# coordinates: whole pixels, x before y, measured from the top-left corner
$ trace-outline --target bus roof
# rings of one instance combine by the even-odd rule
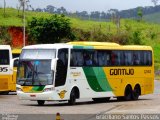
[[[10,45],[0,45],[0,49],[11,49]]]
[[[135,50],[133,49],[138,50],[136,49],[145,50],[147,49],[148,50],[152,50],[152,47],[151,46],[139,45],[124,45],[123,47],[126,49],[130,49]]]
[[[23,47],[23,49],[53,49],[66,48],[70,48],[73,46],[63,43],[57,43],[53,44],[45,44],[31,45]]]
[[[120,50],[151,50],[153,49],[149,46],[139,45],[120,45],[116,43],[102,42],[87,42],[81,41],[83,42],[79,41],[81,42],[76,41],[78,42],[59,43],[51,44],[45,44],[31,45],[23,47],[23,49],[53,49],[68,48],[72,48],[78,46],[77,48],[88,49],[86,48],[97,49],[113,49],[117,50],[115,49]]]
[[[75,45],[89,46],[121,46],[119,44],[111,42],[98,42],[84,41],[79,41],[75,42],[68,42],[68,44]]]
[[[12,49],[12,53],[14,54],[18,54],[21,53],[22,49]]]

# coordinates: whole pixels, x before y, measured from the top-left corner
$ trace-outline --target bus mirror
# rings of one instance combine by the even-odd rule
[[[51,70],[56,71],[56,66],[58,58],[54,58],[56,59],[52,59],[51,64]]]
[[[19,58],[19,57],[15,58],[11,60],[11,66],[10,64],[12,71],[13,69],[13,68],[18,66]]]

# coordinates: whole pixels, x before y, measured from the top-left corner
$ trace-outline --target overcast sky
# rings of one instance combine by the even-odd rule
[[[106,11],[112,8],[114,9],[123,10],[131,8],[133,8],[141,6],[153,6],[153,2],[152,4],[151,0],[30,0],[30,4],[35,8],[40,7],[40,8],[44,8],[48,5],[52,5],[58,8],[62,6],[67,9],[67,11],[75,12],[76,11],[84,11],[84,10],[89,12],[92,11]],[[12,7],[16,7],[18,4],[18,0],[6,0],[6,2],[7,6]],[[3,0],[0,0],[0,7],[3,7]],[[160,3],[159,1],[158,5]]]

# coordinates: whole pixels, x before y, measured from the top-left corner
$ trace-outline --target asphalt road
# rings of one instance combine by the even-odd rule
[[[105,114],[155,114],[160,114],[160,81],[155,81],[155,89],[154,94],[140,96],[139,100],[135,101],[117,101],[116,98],[112,98],[109,102],[105,103],[95,103],[90,99],[86,99],[78,100],[75,106],[69,106],[67,102],[63,102],[61,103],[53,101],[54,102],[46,102],[44,106],[39,106],[38,107],[37,102],[33,101],[18,100],[18,99],[15,93],[11,93],[10,95],[0,95],[0,114],[2,114],[1,118],[7,114],[21,114],[19,118],[29,120],[28,117],[23,117],[27,114],[29,116],[34,116],[35,118],[36,119],[32,118],[32,120],[36,120],[38,116],[38,120],[44,119],[43,117],[47,116],[52,119],[55,119],[55,115],[56,113],[60,113],[62,118],[69,117],[68,120],[75,120],[95,119],[99,119],[99,116],[96,115]]]

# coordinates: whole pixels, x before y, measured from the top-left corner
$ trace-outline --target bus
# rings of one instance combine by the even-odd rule
[[[120,45],[116,43],[98,42],[68,42],[70,43],[48,44],[34,45],[23,47],[22,52],[19,59],[19,63],[17,71],[17,94],[19,99],[37,101],[38,105],[44,105],[45,101],[68,101],[69,104],[74,105],[77,99],[86,98],[91,98],[97,102],[103,102],[108,101],[111,97],[115,97],[119,100],[137,100],[140,95],[151,94],[153,93],[154,85],[154,64],[153,51],[150,46],[126,45]]]
[[[12,61],[13,63],[12,58],[13,58],[12,55],[13,57],[16,53],[17,56],[20,55],[20,51],[14,50],[12,52],[10,45],[0,45],[0,94],[8,94],[10,92],[16,91],[16,73],[14,69],[16,69],[15,67],[13,70]],[[13,56],[12,54],[13,52]]]

